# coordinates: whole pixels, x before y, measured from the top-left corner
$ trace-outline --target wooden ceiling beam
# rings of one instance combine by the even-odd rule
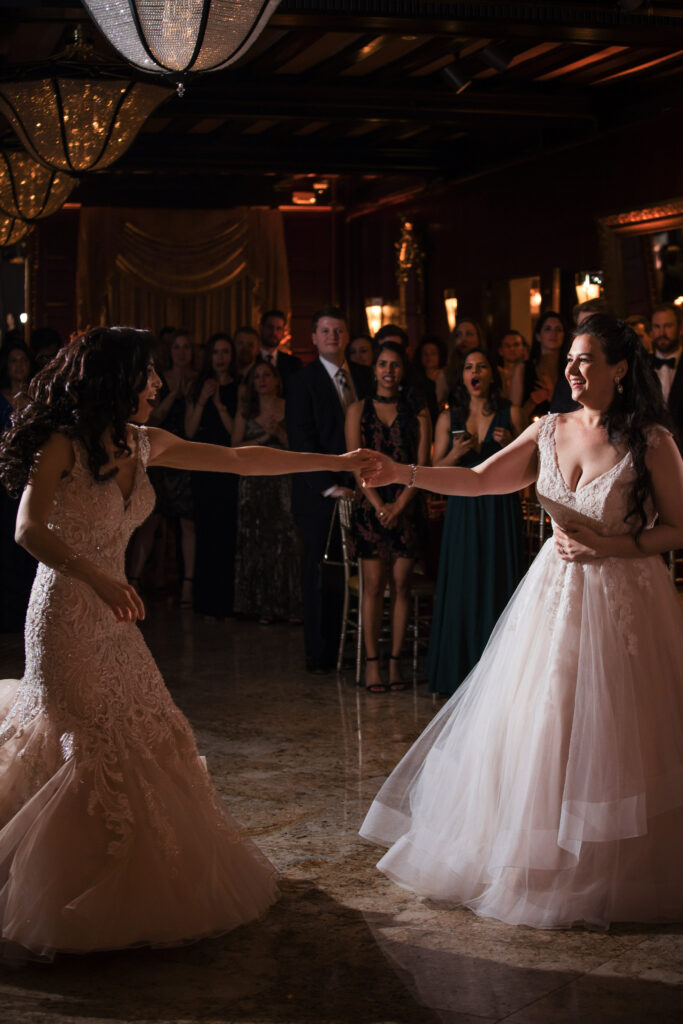
[[[335,85],[318,83],[313,90],[309,82],[291,82],[280,78],[274,87],[272,79],[256,80],[225,72],[223,89],[204,90],[200,82],[191,84],[183,98],[170,98],[163,108],[164,116],[240,117],[317,118],[336,119],[373,119],[403,122],[422,120],[453,122],[466,115],[563,120],[593,120],[593,113],[587,97],[546,88],[483,91],[479,86],[457,95],[445,84],[439,88],[409,87],[376,92],[345,81]]]

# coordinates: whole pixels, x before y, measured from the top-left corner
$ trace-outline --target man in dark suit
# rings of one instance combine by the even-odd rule
[[[279,345],[284,337],[286,322],[286,317],[284,313],[278,310],[269,310],[262,315],[260,322],[260,347],[259,358],[276,368],[281,378],[283,387],[283,393],[286,397],[290,378],[301,369],[302,364],[300,359],[279,349]]]
[[[683,361],[681,357],[683,350],[680,339],[681,325],[681,313],[678,307],[674,305],[663,304],[654,310],[652,318],[652,365],[662,387],[662,392],[675,425],[679,448],[683,448]]]
[[[371,368],[346,362],[345,355],[348,333],[344,313],[336,307],[325,307],[312,318],[312,340],[319,357],[291,378],[286,400],[286,421],[291,450],[339,454],[346,451],[344,428],[346,408],[355,400],[366,397],[374,388]],[[343,577],[334,568],[322,565],[336,497],[352,496],[354,483],[351,475],[317,472],[292,477],[292,509],[303,540],[302,581],[306,659],[307,670],[316,673],[328,672],[335,666],[340,632],[343,595]],[[333,558],[340,558],[339,538],[334,536]]]

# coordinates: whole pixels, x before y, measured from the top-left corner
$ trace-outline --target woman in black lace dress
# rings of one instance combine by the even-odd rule
[[[395,485],[380,488],[358,487],[355,495],[354,522],[357,553],[362,562],[364,586],[362,612],[366,655],[365,686],[372,693],[406,689],[400,670],[400,655],[410,610],[410,579],[415,558],[420,554],[422,527],[421,507],[413,489]],[[431,434],[431,424],[427,407],[417,411],[401,394],[400,387],[407,370],[405,350],[395,341],[380,343],[374,362],[376,392],[374,396],[352,404],[346,412],[346,446],[351,450],[359,445],[382,452],[398,462],[423,465],[428,463]],[[377,645],[381,622],[383,598],[387,580],[391,586],[392,618],[392,635],[388,688],[379,675]]]
[[[237,477],[232,474],[222,474],[195,472],[191,476],[196,539],[194,581],[194,609],[210,621],[223,619],[233,614],[237,492]],[[206,344],[202,369],[189,394],[185,420],[185,433],[187,439],[229,447],[237,403],[238,386],[233,375],[234,353],[230,336],[220,332],[211,336]]]

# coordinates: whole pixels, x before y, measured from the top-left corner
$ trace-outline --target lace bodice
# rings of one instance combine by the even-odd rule
[[[634,532],[636,524],[624,522],[630,503],[635,472],[630,451],[612,468],[576,490],[572,491],[562,476],[558,463],[555,436],[558,414],[549,414],[540,421],[538,438],[539,466],[536,488],[538,499],[553,521],[562,526],[571,521],[582,523],[606,535]],[[649,444],[656,444],[660,434],[659,428],[652,428]],[[654,519],[654,509],[651,502],[647,512],[650,520]]]
[[[137,465],[130,497],[125,499],[115,477],[101,482],[95,481],[87,464],[86,452],[79,443],[74,443],[75,461],[72,470],[58,485],[48,526],[78,554],[86,557],[118,578],[123,578],[125,551],[132,532],[147,518],[154,506],[154,492],[146,476],[145,470],[149,457],[149,438],[145,427],[136,427],[133,442],[137,449]],[[41,566],[42,573],[53,572]]]

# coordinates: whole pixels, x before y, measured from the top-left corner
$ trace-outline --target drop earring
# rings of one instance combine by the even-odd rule
[[[614,383],[617,391],[620,395],[623,394],[624,390],[623,386],[621,382],[620,378],[616,378]]]

